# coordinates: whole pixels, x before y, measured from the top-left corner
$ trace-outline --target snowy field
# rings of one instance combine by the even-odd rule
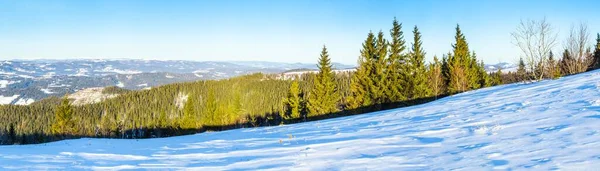
[[[600,168],[600,77],[600,71],[530,84],[513,84],[467,92],[426,104],[405,108],[313,122],[281,126],[243,129],[167,138],[139,140],[101,139],[88,139],[70,140],[37,145],[0,146],[0,170],[13,169],[26,169],[30,170],[47,169],[53,170],[90,169],[96,170],[109,169],[167,169],[226,170],[336,170],[340,169],[347,170],[487,170],[498,169],[521,170],[525,169],[546,170],[554,169],[567,170],[592,170]]]

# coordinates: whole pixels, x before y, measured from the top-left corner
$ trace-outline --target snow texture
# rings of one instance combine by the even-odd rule
[[[55,170],[90,169],[95,170],[146,169],[239,170],[452,170],[592,170],[600,167],[600,72],[596,71],[569,77],[526,84],[510,84],[463,93],[421,105],[360,115],[290,125],[242,129],[166,138],[136,140],[84,138],[36,145],[0,146],[0,169]]]

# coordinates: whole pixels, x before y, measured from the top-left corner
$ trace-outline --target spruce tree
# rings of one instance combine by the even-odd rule
[[[596,69],[600,68],[600,33],[598,33],[597,36],[596,42],[597,41],[594,52],[593,58],[594,63],[592,64],[594,64],[592,69]]]
[[[493,74],[492,79],[492,85],[494,86],[503,84],[502,77],[502,69],[500,68]]]
[[[67,135],[68,136],[73,135],[75,132],[75,123],[73,119],[73,107],[72,107],[68,98],[67,99],[68,95],[65,95],[62,100],[60,104],[55,108],[55,115],[54,122],[51,129],[53,134],[63,136]]]
[[[285,119],[295,119],[300,118],[302,108],[301,105],[302,104],[300,94],[300,90],[298,81],[293,81],[291,85],[290,86],[287,97],[284,101],[287,109]]]
[[[350,94],[346,100],[346,109],[356,109],[362,107],[373,105],[373,101],[370,89],[374,83],[370,76],[372,72],[373,56],[375,52],[376,41],[373,33],[369,33],[365,41],[362,46],[363,46],[362,50],[360,51],[361,55],[359,56],[357,69],[353,74],[351,79],[350,88]]]
[[[470,66],[472,62],[470,55],[470,53],[466,39],[459,27],[458,24],[456,28],[455,42],[453,45],[453,50],[448,60],[449,76],[449,81],[448,90],[450,94],[462,92],[469,90],[469,80],[468,75],[470,71]]]
[[[334,77],[335,75],[332,70],[332,66],[327,50],[326,46],[323,46],[318,65],[319,71],[316,76],[312,90],[309,96],[308,103],[309,116],[313,116],[326,114],[335,112],[339,111],[337,106],[340,99],[340,97],[337,91],[336,83],[334,81]]]
[[[477,89],[482,87],[485,86],[485,78],[486,74],[483,66],[480,66],[480,65],[477,60],[475,51],[474,53],[473,51],[468,59],[469,63],[466,68],[467,72],[467,75],[466,75],[468,83],[468,89]]]
[[[520,57],[518,67],[516,73],[517,71],[517,76],[519,81],[524,81],[526,79],[527,73],[525,67],[526,67],[524,62],[522,57],[521,59]]]
[[[387,75],[386,84],[387,89],[386,93],[387,101],[390,102],[396,102],[403,101],[407,99],[404,93],[404,89],[403,85],[406,85],[405,81],[406,77],[406,73],[403,67],[407,61],[406,57],[405,52],[406,47],[402,29],[402,24],[398,22],[395,17],[392,25],[394,25],[390,31],[391,38],[389,52],[387,60],[388,60],[388,67],[386,71],[386,77]],[[364,50],[364,44],[363,47]]]
[[[385,94],[387,90],[386,81],[387,78],[385,73],[387,65],[387,60],[388,44],[384,36],[384,32],[380,31],[377,36],[375,47],[375,51],[373,55],[372,63],[371,67],[372,67],[371,72],[369,77],[373,80],[370,89],[371,98],[373,99],[373,103],[377,105],[376,107],[379,109],[381,104],[386,102],[386,94]]]
[[[414,37],[409,61],[411,62],[408,66],[409,70],[407,71],[410,76],[406,79],[410,84],[409,88],[409,93],[408,95],[410,99],[414,99],[423,98],[430,94],[430,90],[427,84],[427,78],[425,66],[424,62],[425,54],[422,46],[421,35],[419,31],[417,26],[415,26],[413,32]]]

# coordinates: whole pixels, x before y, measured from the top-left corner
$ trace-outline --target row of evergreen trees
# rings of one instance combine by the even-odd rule
[[[298,118],[305,115],[301,113],[306,106],[306,116],[315,116],[338,112],[342,110],[347,111],[363,112],[381,109],[397,103],[406,104],[424,99],[462,92],[489,86],[501,84],[501,71],[488,75],[484,68],[483,62],[477,60],[475,53],[470,51],[466,39],[457,24],[455,42],[452,47],[452,51],[442,58],[442,62],[435,56],[433,62],[428,65],[425,64],[425,57],[426,53],[422,45],[422,35],[416,25],[413,30],[413,38],[410,49],[408,49],[404,37],[401,24],[394,18],[390,32],[391,37],[389,42],[382,31],[375,34],[370,31],[362,45],[356,71],[352,73],[350,77],[349,94],[342,99],[333,80],[334,74],[331,67],[330,60],[325,47],[323,47],[319,61],[319,71],[310,92],[299,92],[298,83],[293,83],[290,88],[287,99],[284,100],[288,116],[285,118]],[[306,94],[307,103],[303,103],[302,95]]]

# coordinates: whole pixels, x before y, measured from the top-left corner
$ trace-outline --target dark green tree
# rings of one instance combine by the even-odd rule
[[[332,70],[332,65],[328,53],[327,48],[323,46],[318,65],[319,71],[316,76],[312,90],[309,96],[308,102],[307,106],[309,111],[309,116],[313,116],[326,114],[340,111],[338,110],[338,104],[340,100],[340,96],[337,91],[337,87],[334,81],[335,74]]]
[[[597,42],[594,49],[593,60],[593,65],[592,69],[596,69],[600,68],[600,33],[597,34],[597,38],[596,40]]]

